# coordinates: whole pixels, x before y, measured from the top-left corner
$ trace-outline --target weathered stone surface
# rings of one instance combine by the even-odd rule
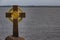
[[[25,40],[25,39],[21,37],[17,37],[9,36],[4,40]]]

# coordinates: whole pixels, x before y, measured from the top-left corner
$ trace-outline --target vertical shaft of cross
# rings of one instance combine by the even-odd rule
[[[14,37],[18,37],[18,20],[17,19],[13,19],[13,35]]]

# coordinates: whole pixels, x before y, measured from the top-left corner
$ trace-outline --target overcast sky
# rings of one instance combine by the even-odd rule
[[[26,5],[30,5],[35,6],[33,5],[38,6],[42,5],[53,6],[60,6],[60,0],[0,0],[0,6],[3,5],[16,5],[14,4],[19,5],[24,5],[22,6]]]

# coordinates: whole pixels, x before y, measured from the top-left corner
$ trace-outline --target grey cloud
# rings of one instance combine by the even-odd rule
[[[45,5],[52,6],[50,5],[56,6],[60,6],[60,0],[1,0],[0,3],[0,5],[16,5],[14,4],[21,5],[35,5],[36,6]]]

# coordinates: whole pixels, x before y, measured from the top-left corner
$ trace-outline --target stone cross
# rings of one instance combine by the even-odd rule
[[[12,9],[13,9],[13,12],[6,12],[6,17],[12,19],[13,25],[13,35],[14,37],[18,37],[18,21],[19,23],[18,19],[21,18],[19,19],[25,18],[25,14],[26,13],[22,12],[19,13],[17,12],[21,10],[18,10],[18,6],[16,5],[14,5]]]

